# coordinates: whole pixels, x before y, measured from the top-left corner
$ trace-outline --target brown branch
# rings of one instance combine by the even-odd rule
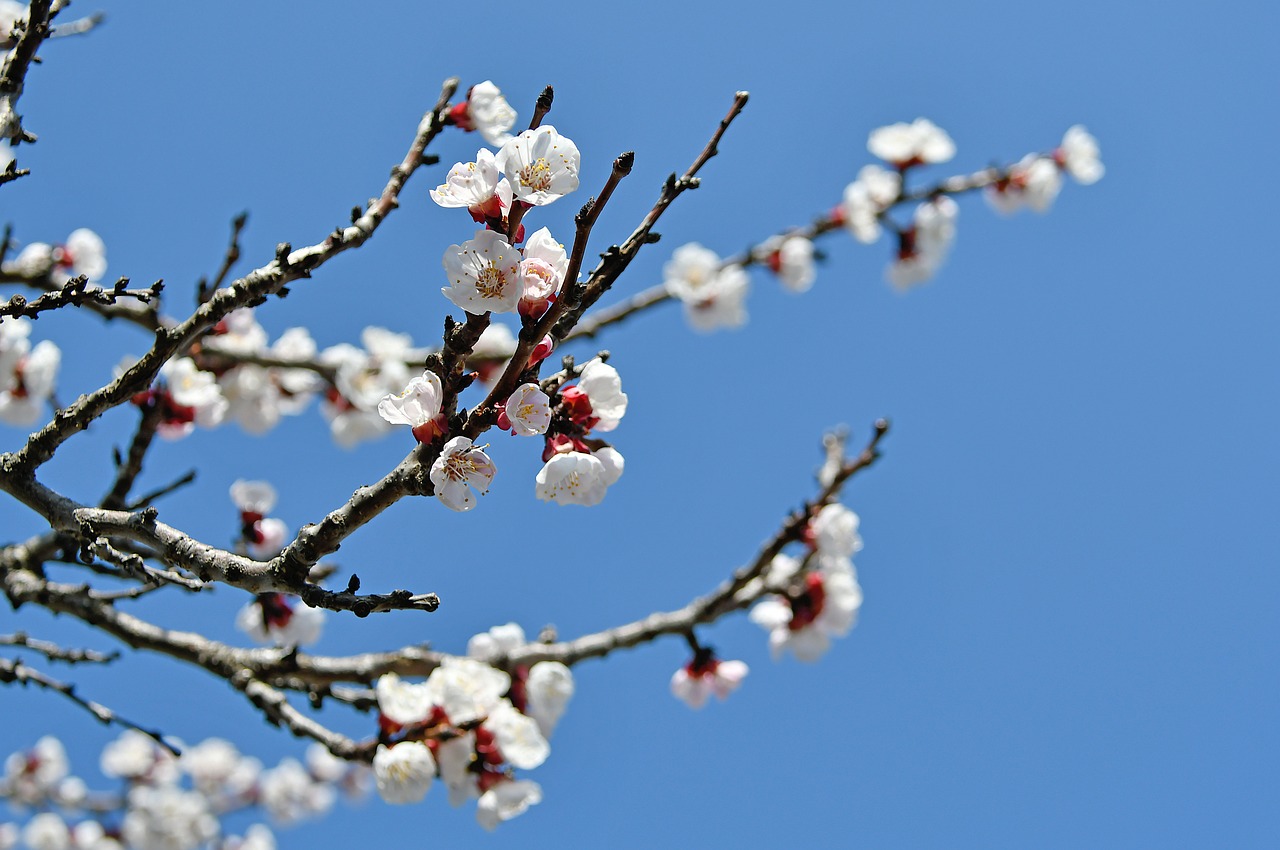
[[[157,406],[149,406],[141,409],[140,418],[126,457],[118,465],[115,479],[111,488],[101,501],[101,507],[112,510],[118,510],[126,507],[128,497],[137,477],[141,473],[145,456],[153,441],[161,418],[161,409]]]
[[[111,663],[120,657],[119,652],[104,653],[86,649],[69,649],[52,642],[29,637],[25,632],[17,632],[10,635],[0,635],[0,645],[24,648],[40,653],[51,661],[58,661],[73,665],[81,663]]]
[[[0,468],[9,476],[26,476],[51,457],[60,445],[108,410],[125,402],[137,391],[148,386],[165,362],[191,346],[202,334],[236,308],[258,303],[289,283],[310,276],[313,271],[342,252],[365,244],[388,214],[398,206],[398,195],[404,184],[421,163],[426,145],[444,128],[444,111],[458,83],[454,78],[446,81],[436,106],[423,117],[404,161],[394,168],[382,194],[352,226],[338,229],[322,242],[296,251],[283,244],[278,248],[276,259],[215,293],[185,321],[172,329],[157,328],[155,344],[140,360],[108,385],[80,398],[29,439],[20,451],[0,457]]]
[[[49,22],[51,18],[51,0],[31,0],[28,6],[26,20],[21,26],[22,32],[0,67],[0,140],[10,139],[14,142],[34,141],[34,137],[24,131],[16,111],[16,105],[22,93],[27,72],[40,45],[49,34]]]
[[[40,688],[56,692],[83,708],[105,725],[116,725],[143,733],[176,756],[181,754],[180,750],[165,740],[164,735],[158,731],[143,727],[123,717],[100,703],[85,699],[76,694],[74,685],[56,680],[25,664],[22,660],[0,658],[0,683],[26,685],[33,684]]]
[[[84,274],[70,279],[60,287],[48,289],[45,294],[31,301],[18,293],[0,305],[0,316],[36,318],[40,313],[68,306],[115,306],[120,298],[135,299],[142,304],[153,304],[164,287],[161,281],[146,289],[127,289],[128,278],[120,278],[112,289],[105,289],[99,286],[89,284]],[[11,282],[1,277],[0,282]]]
[[[285,727],[296,737],[306,737],[321,743],[335,756],[352,761],[371,762],[376,751],[377,740],[359,743],[327,728],[306,715],[289,703],[285,694],[266,683],[256,679],[247,671],[243,671],[232,678],[231,682],[239,690],[260,710],[271,724]]]
[[[221,265],[210,285],[206,279],[201,278],[197,286],[197,303],[204,303],[207,299],[210,292],[215,291],[221,287],[234,264],[240,259],[241,253],[239,238],[247,222],[248,212],[242,212],[233,219],[230,240]]]

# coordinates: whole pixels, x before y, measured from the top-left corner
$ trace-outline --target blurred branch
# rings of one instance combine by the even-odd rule
[[[0,645],[24,648],[40,653],[51,661],[60,661],[68,664],[91,663],[109,663],[120,658],[120,652],[103,653],[86,649],[69,649],[52,642],[31,638],[24,632],[17,632],[10,635],[0,635]]]

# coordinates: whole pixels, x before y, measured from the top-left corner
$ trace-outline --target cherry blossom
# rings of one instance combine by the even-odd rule
[[[490,79],[470,87],[465,101],[452,107],[448,114],[450,120],[465,131],[479,131],[489,145],[500,146],[511,138],[509,131],[516,121],[517,113],[509,104],[497,86]]]
[[[870,244],[878,240],[881,234],[880,215],[897,200],[901,192],[901,176],[896,172],[889,171],[873,163],[861,169],[856,180],[846,187],[839,212],[844,225],[859,243]]]
[[[535,129],[527,130],[503,144],[496,157],[496,163],[510,182],[515,197],[524,203],[536,206],[548,204],[577,189],[579,184],[580,152],[570,139],[559,134],[552,125],[544,124]]]
[[[785,288],[794,293],[801,293],[810,290],[816,276],[814,258],[815,252],[813,243],[810,239],[800,236],[776,238],[765,245],[766,264],[779,277]]]
[[[542,764],[550,754],[550,747],[542,733],[536,720],[520,712],[506,700],[500,700],[488,714],[482,726],[493,735],[498,748],[506,762],[519,769],[533,769]]]
[[[446,208],[467,208],[474,221],[481,223],[492,220],[500,221],[506,218],[513,197],[509,181],[501,175],[492,152],[486,149],[477,151],[476,161],[455,164],[448,173],[445,183],[430,191],[430,196],[435,203]]]
[[[420,802],[429,790],[435,778],[436,764],[429,748],[421,742],[405,741],[389,747],[380,744],[373,759],[373,766],[378,792],[384,801],[394,804],[403,804]]]
[[[412,379],[403,391],[397,395],[388,394],[382,398],[378,405],[378,411],[382,418],[393,425],[409,425],[414,436],[419,442],[429,442],[445,433],[446,425],[441,414],[443,391],[439,376],[428,370],[421,376]]]
[[[520,253],[500,233],[486,230],[476,233],[475,238],[460,245],[451,245],[444,254],[443,265],[451,285],[442,289],[442,293],[454,304],[473,315],[480,315],[486,312],[515,312],[523,292],[522,282],[519,272],[521,261]]]
[[[37,422],[45,408],[50,404],[61,363],[61,352],[56,344],[48,340],[43,340],[35,345],[28,354],[18,360],[12,371],[1,380],[10,387],[0,393],[0,421],[19,426],[31,426]]]
[[[218,832],[217,820],[211,811],[204,795],[168,786],[136,785],[128,791],[128,808],[121,826],[122,837],[128,846],[142,848],[172,848],[176,850],[194,850],[215,838]]]
[[[1105,169],[1099,158],[1099,147],[1096,139],[1081,125],[1073,125],[1066,133],[1059,147],[1054,153],[1054,159],[1078,184],[1087,185],[1097,182],[1105,174]]]
[[[386,395],[400,392],[411,379],[407,361],[418,356],[412,345],[411,337],[378,327],[367,327],[362,333],[363,349],[347,344],[332,346],[321,353],[320,362],[335,369],[335,385],[327,394],[321,411],[329,421],[333,437],[340,446],[350,447],[361,441],[378,437],[388,432],[393,427],[376,412],[379,402]]]
[[[490,831],[494,830],[499,823],[513,818],[523,813],[531,806],[540,803],[542,799],[541,785],[531,780],[505,780],[497,783],[482,794],[477,804],[477,819],[481,826]]]
[[[694,659],[676,671],[671,680],[670,687],[673,695],[695,709],[701,709],[712,694],[722,701],[739,686],[749,671],[748,667],[744,662],[736,660],[720,660],[708,649],[703,648],[696,653]]]
[[[574,680],[570,668],[559,661],[541,661],[532,666],[525,681],[525,705],[522,710],[535,720],[544,736],[549,737],[558,723],[575,691]]]
[[[300,646],[313,643],[320,638],[324,622],[324,611],[305,604],[295,597],[273,592],[259,594],[254,600],[242,608],[236,618],[236,627],[259,643],[281,646]]]
[[[517,388],[508,399],[498,420],[499,427],[521,436],[531,436],[544,434],[549,426],[552,414],[549,396],[534,383],[526,383]]]
[[[136,782],[170,785],[178,780],[178,769],[176,757],[168,750],[159,746],[152,738],[139,731],[128,729],[104,748],[100,758],[100,768],[103,774],[109,777],[116,777]]]
[[[815,662],[829,647],[831,638],[845,635],[853,626],[862,601],[862,595],[852,563],[846,559],[819,557],[820,566],[805,574],[800,586],[785,595],[763,600],[752,609],[749,619],[769,631],[770,650],[776,660],[784,650],[789,651],[800,661]]]
[[[375,686],[375,693],[381,715],[392,724],[399,726],[412,725],[426,720],[434,707],[432,689],[425,683],[407,683],[391,672],[380,677]]]
[[[440,501],[451,510],[462,512],[468,511],[475,507],[475,498],[471,491],[472,487],[485,494],[496,473],[496,466],[480,447],[473,446],[472,440],[465,437],[454,437],[446,443],[430,470],[430,478]]]
[[[749,288],[749,280],[744,270],[738,265],[722,266],[720,258],[713,252],[696,243],[690,243],[676,249],[671,259],[663,268],[664,284],[670,294],[684,303],[686,317],[696,330],[707,331],[722,327],[738,327],[746,323],[745,299]]]
[[[476,659],[448,657],[428,677],[426,685],[432,704],[444,711],[452,723],[461,724],[487,717],[511,686],[511,679],[508,674]]]
[[[599,504],[603,499],[608,488],[620,478],[624,465],[623,456],[611,447],[604,447],[593,452],[569,451],[557,452],[547,460],[542,470],[537,474],[535,492],[538,498],[545,501],[552,500],[561,505],[574,504],[588,506]]]
[[[1011,214],[1025,206],[1037,212],[1045,212],[1052,204],[1061,189],[1062,180],[1059,168],[1053,160],[1032,154],[1026,157],[1010,169],[1007,177],[996,182],[987,188],[984,194],[991,206],[1003,214]]]
[[[71,831],[62,817],[53,812],[41,812],[32,817],[23,830],[22,837],[26,845],[33,850],[68,850],[72,845]]]
[[[555,240],[545,226],[536,232],[526,241],[523,259],[520,264],[520,275],[522,290],[518,311],[522,316],[542,317],[559,292],[568,269],[568,257],[563,245]]]
[[[289,823],[326,813],[332,806],[336,796],[335,789],[329,784],[317,781],[303,765],[294,758],[285,758],[275,767],[262,773],[258,786],[260,801],[274,820],[279,823]]]
[[[492,627],[488,631],[474,635],[469,639],[467,647],[467,657],[487,662],[511,653],[526,643],[525,633],[519,625],[513,622]]]
[[[86,228],[79,228],[71,233],[63,244],[54,246],[43,243],[33,243],[25,247],[14,259],[15,267],[29,274],[49,274],[58,283],[83,274],[89,282],[95,282],[105,274],[107,267],[104,241],[93,231]]]
[[[65,750],[58,738],[51,736],[44,736],[38,740],[31,750],[12,754],[6,758],[3,783],[12,799],[26,805],[35,805],[51,792],[69,773],[69,766]]]
[[[946,162],[955,155],[955,145],[950,136],[927,119],[919,118],[911,123],[898,123],[873,130],[869,137],[868,148],[873,155],[902,169],[914,165]]]
[[[950,197],[940,196],[917,206],[913,225],[900,233],[898,257],[887,269],[886,278],[901,291],[930,279],[945,259],[955,238],[955,222],[959,207]]]
[[[841,504],[833,503],[823,507],[810,523],[808,531],[812,534],[813,545],[820,554],[843,558],[848,558],[862,549],[862,541],[858,533],[860,520],[857,514]]]
[[[589,427],[593,430],[605,432],[614,430],[625,414],[629,398],[621,389],[621,380],[619,374],[615,368],[597,357],[591,360],[582,368],[577,385],[578,390],[586,396],[593,422]]]
[[[156,405],[161,410],[157,433],[167,439],[178,439],[191,433],[197,425],[210,428],[215,427],[225,418],[229,405],[222,393],[213,374],[200,369],[190,357],[183,357],[166,362],[160,369],[156,386],[151,390],[135,395],[132,402],[140,406]],[[117,371],[123,371],[126,367],[123,362]]]

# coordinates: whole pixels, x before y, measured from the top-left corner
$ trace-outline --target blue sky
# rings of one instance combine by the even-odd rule
[[[421,807],[365,806],[280,834],[282,846],[346,847],[369,835],[445,846],[618,847],[737,845],[1020,847],[1269,846],[1275,835],[1280,582],[1269,520],[1277,504],[1277,280],[1269,251],[1278,120],[1267,104],[1278,12],[1268,4],[787,3],[783,6],[650,3],[641,10],[557,3],[446,11],[423,4],[100,4],[110,20],[90,37],[48,45],[21,104],[40,143],[21,152],[34,175],[0,190],[0,215],[24,241],[54,240],[83,225],[104,235],[112,274],[166,282],[172,311],[219,262],[232,215],[249,209],[242,271],[270,260],[276,242],[314,243],[381,187],[446,76],[498,82],[525,119],[543,84],[557,87],[551,122],[583,150],[584,201],[622,150],[635,149],[637,165],[595,227],[599,249],[631,232],[669,172],[686,168],[740,88],[753,96],[696,190],[675,204],[619,287],[624,294],[656,283],[673,248],[693,240],[726,255],[832,207],[862,164],[871,128],[924,115],[950,131],[960,152],[937,177],[1050,148],[1074,122],[1098,135],[1108,175],[1094,187],[1067,185],[1050,215],[999,218],[976,197],[962,201],[957,246],[937,280],[902,297],[881,280],[889,248],[831,235],[815,289],[797,298],[755,273],[746,329],[699,337],[670,304],[604,338],[632,404],[614,439],[629,466],[602,506],[582,511],[534,501],[535,448],[496,439],[499,480],[474,513],[455,517],[426,500],[401,503],[344,546],[338,561],[373,589],[436,590],[445,602],[438,613],[330,619],[320,652],[344,653],[421,641],[460,651],[470,634],[515,618],[531,633],[551,621],[568,637],[683,604],[743,563],[811,489],[822,430],[845,422],[861,437],[879,415],[893,419],[882,462],[852,484],[845,501],[862,516],[865,548],[856,561],[866,597],[859,626],[815,667],[769,661],[763,634],[741,616],[710,629],[706,638],[753,669],[733,698],[694,714],[667,695],[666,682],[687,651],[676,639],[578,667],[578,691],[538,778],[546,802],[490,837],[435,791]],[[438,257],[471,226],[426,198],[447,164],[473,157],[478,139],[449,133],[433,147],[443,164],[414,178],[399,210],[372,241],[258,312],[272,334],[303,323],[327,346],[376,323],[431,343],[446,313]],[[162,517],[213,543],[237,530],[225,487],[238,476],[271,478],[282,490],[279,514],[296,529],[397,463],[409,446],[394,436],[347,453],[333,447],[314,412],[257,439],[228,428],[157,447],[143,487],[200,465],[199,484],[162,505]],[[189,741],[220,734],[269,760],[302,751],[218,681],[148,658],[82,676],[86,693]],[[55,731],[87,770],[111,736],[50,695],[3,691],[6,752]],[[91,389],[143,336],[84,317],[52,317],[36,328],[65,348],[64,396]],[[133,413],[113,412],[48,467],[48,482],[82,499],[100,492]],[[211,601],[171,597],[141,606],[149,616],[231,640],[241,594],[224,589]],[[104,647],[105,640],[25,610],[0,625]],[[567,235],[578,202],[570,198],[536,219]],[[4,505],[5,539],[35,531],[33,520]],[[537,558],[521,552],[534,529],[553,542]],[[359,735],[365,720],[333,721]]]

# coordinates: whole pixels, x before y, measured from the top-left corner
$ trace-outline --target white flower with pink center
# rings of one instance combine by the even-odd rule
[[[527,130],[504,144],[496,156],[497,165],[510,182],[514,196],[524,203],[536,206],[548,204],[577,189],[579,185],[580,152],[570,139],[559,134],[553,126],[545,124],[533,130]]]
[[[503,695],[510,689],[511,679],[508,674],[476,659],[453,657],[446,657],[427,679],[426,685],[432,704],[442,709],[454,725],[463,724],[486,717],[496,708]]]
[[[323,610],[309,606],[296,597],[273,592],[259,594],[254,600],[243,607],[237,615],[236,627],[258,643],[289,647],[309,645],[319,640],[323,630],[325,616]]]
[[[1054,153],[1054,158],[1075,181],[1083,185],[1087,185],[1097,182],[1105,174],[1105,169],[1100,160],[1100,153],[1097,141],[1082,125],[1074,125],[1067,131],[1059,147]]]
[[[524,630],[515,622],[493,627],[486,632],[475,635],[468,641],[467,650],[468,657],[487,662],[501,656],[507,655],[524,645],[526,641]]]
[[[448,173],[445,182],[429,193],[434,202],[445,208],[467,208],[475,221],[498,220],[504,219],[511,205],[512,193],[510,184],[501,174],[496,164],[494,154],[485,148],[477,152],[476,162],[456,163]]]
[[[873,155],[900,168],[918,164],[942,163],[951,159],[956,152],[955,144],[948,134],[926,118],[919,118],[911,123],[898,123],[873,130],[869,137],[868,148]]]
[[[157,433],[168,439],[175,439],[188,435],[197,424],[202,427],[214,427],[222,422],[229,408],[229,403],[222,394],[214,375],[199,369],[191,358],[184,357],[166,362],[159,371],[159,377],[170,404],[166,405],[166,415],[157,427]]]
[[[719,660],[708,650],[704,649],[695,654],[695,658],[673,675],[670,685],[672,694],[694,709],[701,709],[712,694],[722,701],[739,686],[749,671],[748,665],[738,660]]]
[[[534,383],[527,383],[518,387],[505,404],[504,412],[512,433],[523,436],[531,436],[545,434],[552,415],[549,396]]]
[[[901,291],[930,279],[945,260],[955,239],[955,223],[959,208],[950,197],[940,196],[918,206],[915,212],[913,225],[901,233],[898,257],[887,269],[886,275],[890,283]]]
[[[800,236],[792,236],[773,240],[767,244],[765,261],[768,266],[779,278],[785,288],[794,293],[801,293],[810,289],[816,277],[815,264],[815,251],[813,243],[810,239]]]
[[[829,648],[831,638],[846,635],[853,626],[862,602],[862,595],[852,563],[846,559],[820,557],[818,568],[809,572],[783,595],[761,601],[751,610],[750,619],[768,631],[770,648],[775,659],[788,650],[800,661],[811,662],[818,660]]]
[[[230,496],[233,502],[242,513],[250,513],[262,516],[269,514],[277,502],[277,494],[275,488],[267,481],[237,479],[230,487]]]
[[[451,113],[456,123],[464,129],[479,131],[489,145],[500,146],[511,138],[509,131],[514,126],[517,115],[500,90],[492,81],[487,80],[470,87],[465,104],[459,104]]]
[[[13,425],[28,427],[35,424],[52,398],[61,361],[61,352],[56,344],[48,340],[43,340],[35,345],[28,354],[18,360],[11,372],[0,380],[11,387],[0,393],[0,420]]]
[[[1061,171],[1053,160],[1031,154],[1011,168],[1007,177],[987,187],[984,195],[993,208],[1003,214],[1010,214],[1024,207],[1040,212],[1047,211],[1059,193],[1062,185]]]
[[[663,267],[664,283],[669,293],[684,303],[686,317],[696,330],[707,331],[722,327],[738,327],[746,322],[745,300],[749,287],[749,279],[740,265],[722,266],[719,256],[695,242],[676,248],[671,260]]]
[[[380,744],[373,760],[373,768],[378,792],[384,801],[393,804],[415,803],[421,801],[429,790],[436,773],[436,762],[429,749],[424,743],[405,741],[389,747]]]
[[[624,465],[623,456],[611,447],[606,447],[590,453],[575,451],[560,452],[551,457],[537,475],[535,492],[538,499],[564,505],[572,504],[591,506],[599,504],[604,498],[608,488],[620,478]]]
[[[535,232],[525,243],[524,258],[520,265],[522,293],[519,309],[520,314],[539,317],[545,313],[554,297],[560,291],[569,263],[564,246],[553,238],[548,229],[544,227]]]
[[[535,719],[520,712],[505,699],[498,702],[489,713],[483,725],[492,733],[499,750],[506,762],[519,769],[533,769],[542,764],[550,754],[550,748]]]
[[[877,165],[866,165],[860,171],[857,179],[846,187],[840,210],[845,228],[861,243],[870,244],[878,240],[882,231],[879,216],[900,197],[901,177],[898,173],[887,170]]]
[[[539,784],[531,780],[502,780],[490,788],[481,796],[477,804],[477,820],[484,829],[493,831],[499,823],[513,818],[523,813],[531,806],[540,803],[542,799],[542,792]]]
[[[465,512],[475,507],[475,498],[470,489],[480,490],[481,494],[486,492],[496,473],[496,467],[480,446],[475,448],[471,439],[464,437],[455,437],[447,442],[430,469],[430,478],[435,488],[436,495],[444,505],[454,511]]]
[[[431,713],[434,706],[431,689],[424,683],[407,683],[395,674],[389,673],[379,677],[375,685],[375,692],[380,713],[385,718],[395,724],[405,726],[419,723],[425,721]]]
[[[441,381],[436,374],[428,370],[421,376],[412,379],[399,395],[385,395],[378,404],[378,412],[384,420],[394,425],[406,425],[410,427],[415,438],[422,442],[429,442],[444,432],[445,425],[439,419],[443,402],[443,391]]]
[[[576,387],[587,396],[593,417],[598,420],[591,426],[593,430],[605,432],[615,429],[625,414],[628,403],[628,397],[621,389],[621,379],[617,370],[597,357],[589,361],[582,370]]]
[[[510,245],[504,236],[494,231],[485,230],[477,233],[475,238],[460,245],[450,245],[442,261],[451,286],[442,288],[442,292],[450,301],[470,314],[480,315],[486,312],[515,312],[523,292],[519,270],[522,259],[518,250]]]

